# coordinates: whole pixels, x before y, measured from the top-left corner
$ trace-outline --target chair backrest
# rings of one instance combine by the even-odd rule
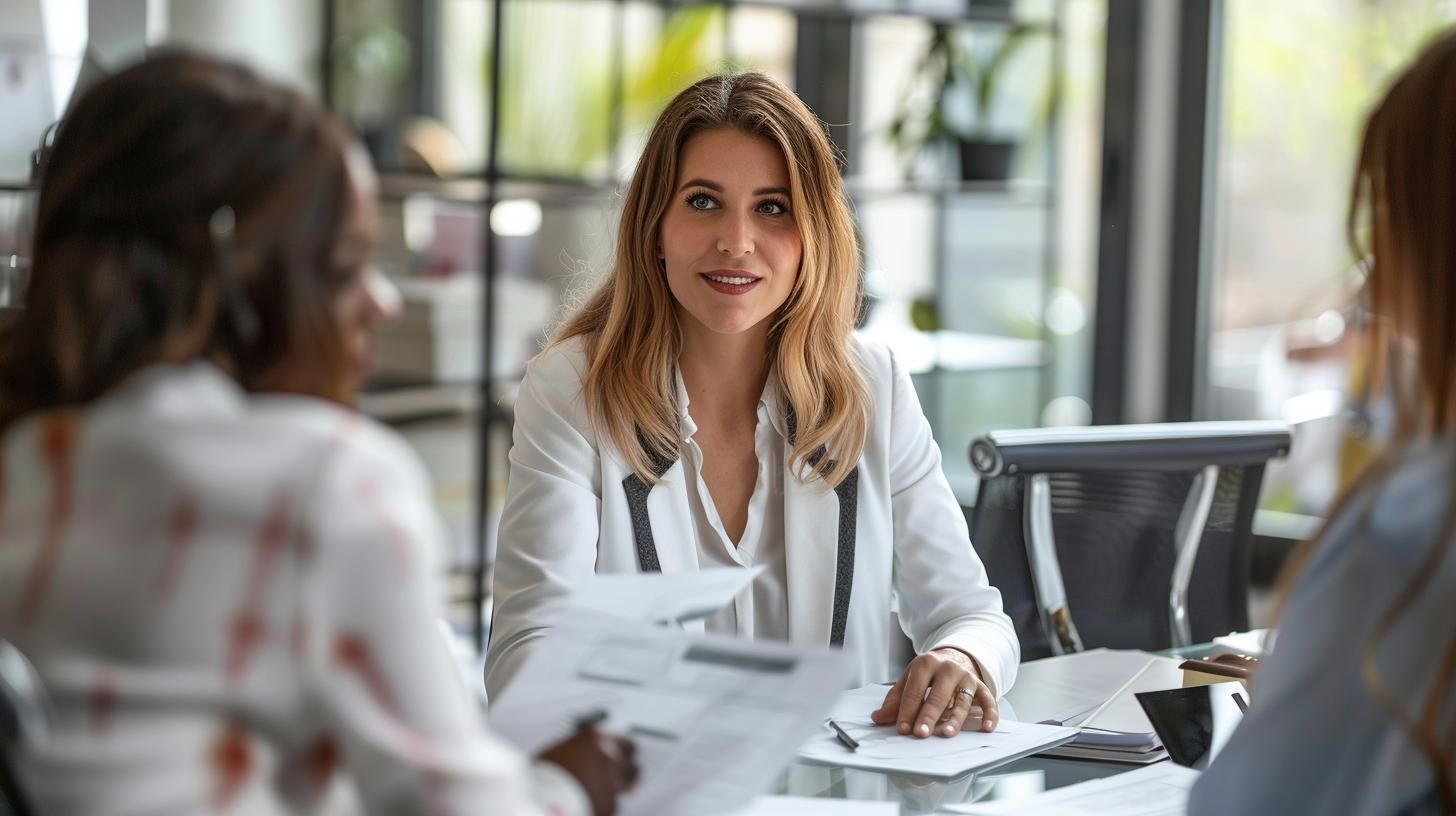
[[[1024,660],[1092,647],[1164,649],[1248,628],[1248,583],[1252,521],[1266,462],[1288,451],[1292,437],[1285,423],[1240,422],[1232,423],[1187,423],[995,432],[972,443],[971,461],[981,480],[975,507],[967,511],[974,543],[1021,639]]]

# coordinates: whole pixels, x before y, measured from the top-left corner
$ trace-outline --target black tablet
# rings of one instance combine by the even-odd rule
[[[1231,682],[1135,694],[1138,700],[1172,760],[1178,764],[1203,770],[1223,746],[1240,723],[1243,716],[1244,689],[1241,683]]]

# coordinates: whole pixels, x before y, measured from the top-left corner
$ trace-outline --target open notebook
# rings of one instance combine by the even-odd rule
[[[1145,764],[1160,760],[1167,756],[1135,696],[1139,692],[1182,687],[1181,660],[1135,651],[1096,649],[1029,662],[1021,666],[1016,684],[1006,696],[1019,720],[1077,727],[1081,731],[1071,744],[1047,751],[1044,755],[1086,758]]]

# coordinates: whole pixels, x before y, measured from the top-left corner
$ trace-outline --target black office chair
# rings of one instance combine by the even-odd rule
[[[14,758],[25,741],[35,738],[48,729],[50,720],[48,702],[37,674],[27,659],[10,643],[0,640],[0,816],[32,816],[37,812],[23,792],[15,769]]]
[[[1248,629],[1248,590],[1252,521],[1266,462],[1289,451],[1291,430],[1282,422],[1212,422],[999,431],[973,441],[970,451],[971,465],[981,479],[975,506],[967,512],[974,543],[1021,639],[1023,660],[1099,647],[1157,650],[1205,641],[1215,636]]]

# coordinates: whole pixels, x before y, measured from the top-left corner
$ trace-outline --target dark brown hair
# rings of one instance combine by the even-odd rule
[[[1366,259],[1366,291],[1373,320],[1367,349],[1372,393],[1387,392],[1395,401],[1394,437],[1329,513],[1326,531],[1347,514],[1354,514],[1353,535],[1368,539],[1376,496],[1407,454],[1424,441],[1456,433],[1456,152],[1450,138],[1456,131],[1456,28],[1436,37],[1398,77],[1367,120],[1355,170],[1347,226],[1355,256]],[[1379,616],[1362,646],[1360,669],[1365,687],[1429,762],[1435,779],[1435,796],[1443,812],[1456,813],[1456,781],[1451,770],[1456,753],[1456,734],[1442,734],[1442,710],[1456,676],[1456,636],[1433,643],[1433,680],[1423,700],[1410,691],[1389,689],[1380,665],[1379,649],[1396,625],[1432,586],[1456,539],[1456,500],[1448,496],[1446,515],[1420,559],[1416,574],[1397,600]],[[1327,533],[1323,532],[1297,552],[1281,577],[1276,619],[1303,569]]]
[[[153,363],[207,359],[219,364],[249,390],[286,390],[346,401],[349,397],[339,366],[343,346],[330,305],[340,283],[329,262],[348,196],[345,153],[349,137],[340,125],[297,92],[264,80],[242,66],[182,52],[166,52],[115,74],[86,91],[63,120],[41,173],[30,284],[23,313],[0,334],[0,431],[26,413],[91,402],[137,370]]]
[[[1369,260],[1368,295],[1375,322],[1373,361],[1396,399],[1398,435],[1441,434],[1456,430],[1456,229],[1456,156],[1450,137],[1456,130],[1456,29],[1434,40],[1393,84],[1366,124],[1353,186],[1348,226],[1352,247]],[[1391,340],[1406,339],[1399,350],[1404,364],[1391,365]]]
[[[1354,179],[1348,225],[1352,247],[1369,260],[1366,286],[1374,324],[1369,348],[1373,369],[1395,401],[1396,427],[1390,449],[1393,455],[1422,440],[1456,433],[1456,153],[1451,140],[1456,131],[1456,28],[1436,37],[1395,81],[1366,124]],[[1423,700],[1387,687],[1378,658],[1380,645],[1438,575],[1456,540],[1456,500],[1448,496],[1447,515],[1422,559],[1417,574],[1400,599],[1382,614],[1362,649],[1362,679],[1371,693],[1401,726],[1431,764],[1442,811],[1456,814],[1456,734],[1442,734],[1442,711],[1456,676],[1456,636],[1436,643],[1433,681]]]

